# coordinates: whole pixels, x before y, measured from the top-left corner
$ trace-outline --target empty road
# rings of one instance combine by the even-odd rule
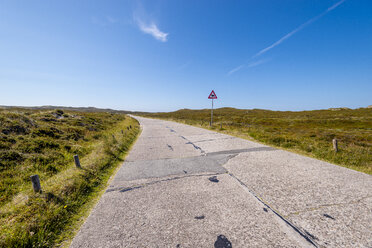
[[[104,194],[72,242],[71,247],[219,247],[372,247],[372,176],[292,153],[272,148],[261,144],[206,130],[173,122],[136,117],[141,124],[142,131],[141,135]]]

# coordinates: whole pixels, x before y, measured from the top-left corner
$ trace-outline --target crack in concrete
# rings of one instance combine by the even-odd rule
[[[254,192],[248,188],[248,186],[244,183],[241,180],[231,173],[227,172],[228,175],[233,178],[242,186],[254,197],[262,204],[264,205],[263,210],[267,213],[269,209],[270,210],[281,220],[301,237],[307,242],[315,247],[322,247],[314,240],[318,240],[319,239],[304,229],[303,230],[288,220],[287,217],[279,213],[279,211],[278,211],[273,208],[265,201]],[[272,148],[270,147],[257,147],[259,148],[244,149],[234,150],[237,151],[247,150],[250,151],[254,151],[267,150],[263,148]],[[235,153],[237,154],[232,154],[228,159],[225,164],[221,165],[226,169],[224,166],[225,165],[229,162],[229,160],[239,155],[241,153]],[[273,149],[269,149],[269,151],[272,150],[276,150],[274,147]],[[219,152],[217,152],[213,154],[219,154]],[[212,153],[210,153],[206,155],[210,155]]]
[[[231,139],[237,139],[234,137],[229,137],[225,138],[221,138],[211,139],[202,140],[194,142],[195,143],[205,142],[212,141],[222,140]]]
[[[228,175],[235,179],[240,185],[241,185],[253,196],[268,209],[270,210],[283,221],[289,226],[298,234],[303,238],[309,243],[315,247],[320,247],[318,243],[313,239],[313,235],[309,235],[306,231],[302,231],[300,227],[298,227],[294,224],[288,220],[287,221],[286,217],[281,214],[276,210],[274,209],[260,197],[251,190],[250,190],[246,184],[245,184],[239,179],[234,175],[230,173],[228,173]]]
[[[188,144],[194,145],[193,146],[196,150],[200,150],[203,156],[204,155],[206,154],[204,150],[200,149],[202,148],[200,147],[189,141],[190,142],[185,143]]]
[[[225,173],[210,173],[206,174],[195,174],[191,175],[177,176],[165,179],[159,180],[154,181],[137,185],[128,187],[120,187],[106,190],[105,193],[107,193],[115,191],[124,192],[131,191],[131,190],[143,188],[147,186],[153,185],[159,183],[176,180],[191,177],[206,177],[215,176],[223,174],[227,174]]]
[[[228,154],[237,154],[237,155],[241,153],[249,152],[262,151],[273,151],[277,150],[277,149],[270,147],[255,147],[253,148],[240,149],[230,150],[222,151],[207,153],[207,156],[213,155]]]
[[[343,206],[355,204],[359,203],[364,200],[370,198],[372,198],[372,196],[366,196],[359,199],[347,202],[339,203],[324,204],[319,206],[307,208],[303,210],[298,211],[290,213],[287,215],[285,215],[286,218],[295,215],[300,215],[298,214],[309,212],[319,210],[328,207],[339,206]]]
[[[183,136],[180,135],[178,136],[187,141],[189,141],[185,144],[189,144],[193,145],[193,146],[196,150],[200,150],[200,151],[202,155],[203,156],[207,155],[206,154],[204,150],[200,147],[196,145],[195,144],[195,143],[189,140]],[[166,128],[170,129],[171,132],[178,133],[170,127],[166,126]]]
[[[249,187],[245,184],[233,174],[227,172],[229,176],[233,178],[241,185],[264,206],[264,211],[268,213],[269,209],[273,213],[288,226],[309,243],[315,247],[320,247],[315,240],[317,240],[317,238],[306,230],[302,230],[290,221],[286,219],[288,217],[281,214],[276,210],[271,207],[270,205],[248,188]],[[207,153],[200,147],[194,143],[202,142],[213,141],[217,139],[211,139],[192,142],[183,136],[179,135],[179,137],[189,142],[185,144],[191,144],[195,149],[200,150],[202,156],[208,156],[226,154],[231,154],[225,164],[221,165],[222,167],[229,162],[228,161],[241,153],[249,152],[262,151],[274,151],[278,149],[270,147],[259,147],[243,149],[239,149],[222,151]],[[111,189],[106,190],[106,192],[110,192],[114,191],[125,192],[146,187],[152,185],[159,183],[176,180],[188,177],[203,177],[216,178],[217,175],[226,174],[226,173],[211,173],[209,174],[199,174],[179,176],[150,182],[139,185],[128,187],[122,187]],[[168,127],[172,133],[173,132],[176,133],[172,128]],[[173,150],[171,146],[167,144],[169,148]],[[234,137],[229,138],[224,139],[234,139]]]
[[[166,128],[170,129],[170,133],[171,132],[177,133],[175,130],[170,127],[166,126]]]

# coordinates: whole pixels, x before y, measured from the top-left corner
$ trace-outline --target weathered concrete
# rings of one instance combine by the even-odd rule
[[[173,180],[169,178],[158,183],[154,179],[147,185],[142,181],[139,187],[112,190],[104,194],[100,202],[92,213],[79,234],[75,239],[72,247],[212,247],[218,236],[225,235],[234,247],[297,247],[301,246],[302,241],[297,241],[295,235],[289,230],[281,226],[271,212],[265,212],[262,207],[251,195],[246,193],[229,174],[217,175],[218,183],[208,180],[209,176],[197,175],[177,178]]]
[[[142,127],[142,134],[109,187],[73,241],[71,247],[315,247],[372,247],[372,202],[371,197],[372,177],[368,175],[252,142],[198,128],[167,121],[146,119],[138,117]]]
[[[228,161],[225,167],[229,172],[237,176],[250,189],[263,199],[272,207],[303,230],[314,236],[314,240],[320,245],[331,247],[372,247],[372,176],[321,161],[280,150],[267,152],[266,151],[243,153]]]
[[[201,156],[178,159],[145,160],[140,160],[133,162],[127,162],[116,175],[113,183],[117,183],[117,182],[134,180],[144,178],[151,178],[162,177],[171,175],[196,174],[205,172],[214,173],[227,173],[226,169],[221,166],[234,156],[233,155],[217,154],[218,155],[206,156]]]

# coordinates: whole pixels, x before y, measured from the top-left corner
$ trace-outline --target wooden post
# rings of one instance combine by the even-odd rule
[[[81,167],[78,155],[74,155],[74,158],[75,164],[77,168],[81,168]]]
[[[336,151],[334,152],[338,152],[338,142],[336,138],[334,138],[332,142],[333,142],[333,149]]]
[[[130,126],[129,126],[131,130],[132,128],[131,124]]]
[[[125,131],[121,130],[121,134],[124,134],[124,132]]]
[[[220,123],[220,129],[222,129],[222,123]]]
[[[29,178],[31,178],[31,180],[34,192],[40,192],[40,193],[42,192],[40,182],[39,176],[37,175],[33,175]]]

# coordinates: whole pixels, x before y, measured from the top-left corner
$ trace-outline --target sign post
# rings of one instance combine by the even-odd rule
[[[208,99],[212,99],[212,103],[211,114],[211,118],[210,125],[212,128],[213,122],[213,100],[216,99],[217,99],[217,97],[214,91],[213,89],[208,98]]]

